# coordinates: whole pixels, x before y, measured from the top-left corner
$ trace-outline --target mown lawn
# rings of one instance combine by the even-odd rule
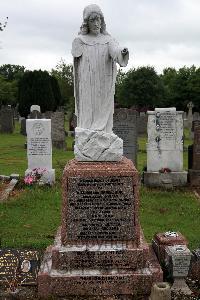
[[[69,159],[73,158],[72,145],[72,138],[66,138],[67,151],[53,149],[53,166],[56,171],[56,183],[54,187],[25,187],[22,179],[14,195],[10,198],[8,202],[0,204],[0,227],[1,247],[8,247],[42,249],[51,244],[53,241],[55,233],[60,223],[61,205],[61,181],[63,168]],[[199,219],[200,213],[200,202],[189,189],[185,188],[171,191],[166,191],[159,189],[149,189],[145,187],[141,187],[140,197],[141,199],[140,210],[141,224],[145,234],[146,239],[150,242],[154,233],[172,230],[177,230],[184,234],[189,241],[189,246],[192,250],[200,245],[200,223]],[[25,137],[19,134],[19,127],[17,123],[15,133],[10,135],[0,134],[0,174],[9,175],[12,173],[18,173],[23,177],[25,171],[27,167],[26,149],[24,149]],[[138,161],[138,169],[141,173],[146,164],[146,153],[145,148],[146,140],[146,136],[141,136],[138,141],[139,146]],[[184,155],[184,166],[187,170],[187,153],[185,150]],[[191,143],[186,132],[185,146]]]

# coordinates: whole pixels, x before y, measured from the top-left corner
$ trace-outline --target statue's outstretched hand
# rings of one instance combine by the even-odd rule
[[[124,57],[126,54],[128,54],[129,50],[128,52],[128,48],[124,48],[121,52]]]

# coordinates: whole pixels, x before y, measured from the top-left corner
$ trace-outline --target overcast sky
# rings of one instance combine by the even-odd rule
[[[62,57],[67,63],[72,63],[71,50],[71,43],[78,32],[82,21],[82,13],[85,6],[92,3],[98,4],[102,9],[107,26],[107,30],[111,35],[117,39],[121,46],[128,46],[130,53],[130,59],[128,68],[146,65],[154,66],[159,73],[166,67],[172,66],[177,68],[194,65],[200,67],[200,0],[98,0],[94,1],[80,0],[0,0],[0,22],[4,21],[8,16],[8,24],[5,30],[0,33],[0,65],[5,64],[15,64],[22,65],[31,70],[35,69],[52,70]]]

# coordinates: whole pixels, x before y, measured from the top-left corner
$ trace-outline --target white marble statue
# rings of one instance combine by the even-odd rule
[[[74,60],[75,104],[75,113],[77,117],[77,122],[75,146],[75,157],[81,161],[116,161],[121,159],[123,146],[122,140],[112,133],[113,123],[115,84],[117,71],[116,62],[121,66],[127,66],[129,55],[127,48],[121,48],[118,44],[107,32],[103,14],[100,8],[96,4],[86,6],[83,12],[83,23],[79,35],[74,40],[72,46],[72,53]]]

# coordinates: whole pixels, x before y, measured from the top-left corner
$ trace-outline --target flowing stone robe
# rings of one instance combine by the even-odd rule
[[[75,100],[76,98],[75,107],[75,113],[77,117],[77,127],[97,131],[102,131],[108,133],[112,133],[113,124],[114,102],[115,82],[117,73],[116,62],[121,66],[126,66],[128,62],[128,53],[123,57],[121,53],[122,48],[120,48],[117,42],[109,35],[98,34],[98,36],[80,35],[73,41],[72,48],[72,53],[74,60]]]

